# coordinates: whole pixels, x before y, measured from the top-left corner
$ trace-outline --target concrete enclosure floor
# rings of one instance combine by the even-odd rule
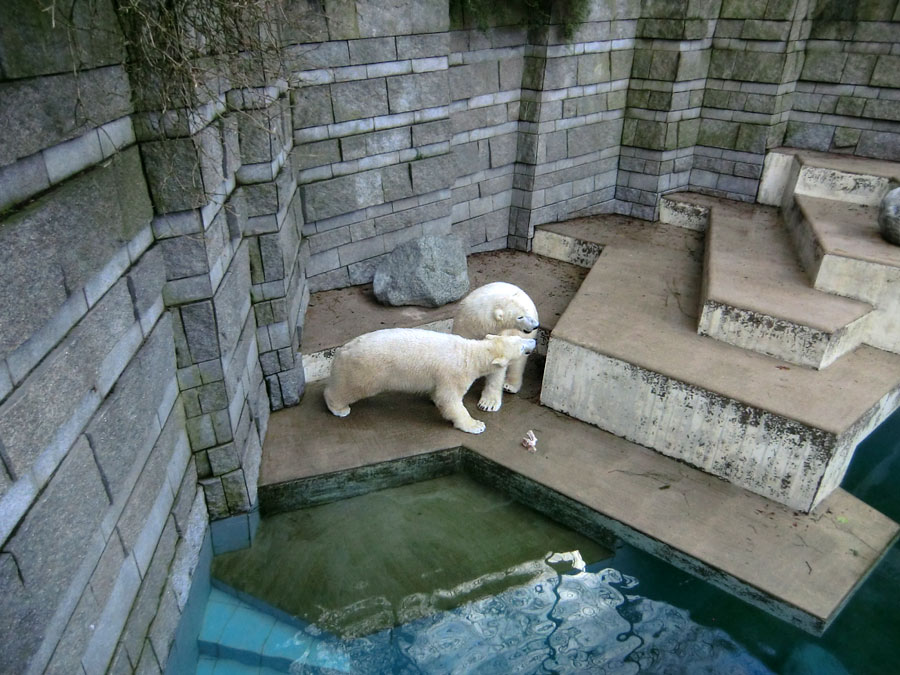
[[[655,554],[813,633],[821,633],[896,538],[899,526],[839,488],[809,516],[744,490],[694,468],[545,407],[539,404],[542,358],[531,357],[527,386],[516,396],[506,395],[500,412],[480,413],[475,405],[481,386],[477,381],[465,399],[467,408],[488,425],[485,433],[475,436],[454,430],[426,398],[385,394],[356,403],[348,418],[338,419],[328,412],[322,399],[323,383],[310,383],[301,405],[272,414],[264,448],[259,483],[260,505],[265,515],[365,491],[411,480],[409,473],[391,473],[394,462],[421,463],[436,453],[462,448],[507,473],[556,496],[562,502],[581,508],[580,517],[641,549]],[[380,306],[369,298],[367,288],[350,288],[311,301],[303,351],[338,345],[356,334],[379,327],[425,323],[447,317],[450,311],[399,310]],[[555,325],[556,306],[564,309],[581,281],[572,266],[528,254],[508,251],[485,258],[484,269],[472,285],[505,278],[523,285],[533,297],[544,320]],[[626,241],[662,252],[673,240],[681,248],[685,235],[648,225],[636,228]],[[528,452],[520,442],[529,429],[538,437],[537,453]],[[322,310],[330,304],[350,310],[345,322]],[[614,295],[617,275],[607,275],[603,294]],[[635,336],[610,336],[623,351]],[[666,311],[685,319],[687,313],[673,301]],[[571,275],[563,284],[557,275],[561,270]],[[526,486],[518,496],[536,495]],[[622,270],[622,280],[629,279],[627,265]],[[606,311],[601,300],[596,311]],[[504,276],[514,270],[520,277]]]

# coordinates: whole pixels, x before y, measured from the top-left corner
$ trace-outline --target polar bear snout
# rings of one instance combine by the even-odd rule
[[[536,339],[527,339],[522,342],[521,349],[522,353],[527,355],[532,353],[536,348]]]
[[[529,333],[536,329],[539,325],[538,319],[532,317],[523,315],[516,318],[516,327],[523,332]]]

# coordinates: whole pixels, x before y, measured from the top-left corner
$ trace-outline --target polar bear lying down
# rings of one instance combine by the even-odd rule
[[[534,338],[539,325],[538,312],[532,300],[520,287],[504,282],[492,282],[475,289],[460,301],[453,322],[452,332],[466,338],[479,339],[489,334],[506,335]],[[528,354],[510,360],[508,368],[496,369],[487,376],[478,406],[483,411],[495,411],[501,408],[503,390],[514,394],[520,390]]]
[[[386,391],[398,391],[430,395],[443,417],[452,422],[457,429],[476,434],[484,431],[486,424],[471,417],[461,401],[475,379],[506,368],[510,361],[528,354],[535,349],[536,340],[515,336],[488,335],[485,339],[476,340],[422,329],[381,329],[356,337],[337,351],[324,393],[326,405],[333,414],[342,417],[349,414],[351,404],[361,399]]]

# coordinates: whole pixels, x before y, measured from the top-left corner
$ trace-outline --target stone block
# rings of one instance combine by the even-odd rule
[[[124,63],[125,59],[125,44],[113,3],[108,0],[88,4],[73,2],[57,8],[57,12],[65,16],[62,20],[40,6],[28,0],[9,0],[0,6],[0,61],[5,79],[15,79],[80,70],[87,72],[99,66]],[[103,39],[97,39],[98,33],[103,35]]]
[[[481,95],[497,92],[500,88],[498,61],[488,60],[451,67],[448,72],[448,78],[451,100],[457,100],[466,99]]]
[[[0,627],[5,635],[16,635],[16,640],[4,640],[0,650],[0,668],[6,672],[25,672],[30,659],[43,640],[45,630],[63,595],[73,580],[88,546],[110,502],[102,477],[86,439],[82,437],[71,449],[50,482],[4,547],[4,552],[0,557],[0,586],[4,599],[0,606]]]
[[[217,336],[213,306],[210,300],[187,305],[180,307],[181,322],[189,351],[189,355],[192,363],[197,363],[218,357],[220,353]]]
[[[454,157],[448,153],[411,162],[409,166],[414,194],[420,195],[438,190],[451,188],[455,175]]]
[[[345,266],[369,258],[385,253],[383,238],[380,236],[370,238],[346,244],[338,248],[337,251],[341,266]]]
[[[767,0],[723,0],[720,17],[726,19],[730,18],[739,19],[764,19],[766,15]]]
[[[117,283],[69,334],[59,347],[50,354],[35,373],[21,386],[19,395],[11,398],[0,409],[0,436],[7,449],[6,459],[16,475],[22,475],[48,446],[53,445],[55,454],[64,453],[73,439],[60,434],[70,422],[84,423],[91,409],[82,407],[90,402],[85,398],[103,374],[106,358],[115,353],[120,341],[134,325],[134,316],[127,284],[124,280]]]
[[[200,159],[197,147],[192,139],[182,138],[148,142],[141,145],[141,152],[153,203],[158,212],[182,211],[202,207],[208,200],[204,187],[200,167]]]
[[[4,321],[0,323],[0,356],[13,350],[32,335],[59,311],[70,294],[75,294],[86,284],[143,229],[149,225],[152,213],[145,189],[140,162],[134,149],[115,156],[108,166],[99,167],[64,183],[28,207],[5,220],[0,235],[0,304],[4,309]],[[40,275],[33,274],[34,268],[43,270]]]
[[[815,82],[840,82],[847,57],[847,53],[829,51],[807,50],[802,71],[802,79]]]
[[[105,478],[105,482],[113,498],[120,498],[123,489],[129,488],[128,477],[136,461],[143,461],[143,453],[147,452],[158,436],[160,430],[156,412],[165,398],[167,390],[175,375],[174,355],[172,351],[172,330],[170,321],[162,319],[125,370],[111,393],[85,430]]]
[[[524,69],[524,61],[522,57],[510,58],[499,60],[499,85],[501,91],[515,90],[521,88]]]
[[[245,513],[250,510],[252,505],[249,499],[249,494],[243,470],[239,469],[222,476],[221,481],[225,497],[229,510],[229,514]]]
[[[835,127],[828,125],[788,121],[784,142],[785,146],[825,151],[830,149]]]
[[[428,72],[391,77],[387,79],[387,90],[391,113],[399,113],[449,105],[449,91],[447,71]]]
[[[440,0],[400,0],[387,4],[374,0],[358,0],[355,5],[360,37],[375,37],[399,35],[413,35],[423,33],[439,33],[449,29],[449,6]]]
[[[609,81],[611,76],[610,65],[610,56],[609,52],[601,52],[581,55],[577,59],[577,84],[582,85],[594,84]]]
[[[0,212],[28,199],[40,192],[46,190],[50,185],[45,163],[41,155],[37,154],[0,168]]]
[[[896,88],[900,88],[900,55],[879,55],[871,76],[870,84],[873,86],[879,86]]]
[[[137,317],[142,318],[150,313],[160,297],[166,277],[165,266],[161,249],[157,246],[153,246],[145,252],[134,266],[128,271],[128,287],[132,297]]]
[[[357,81],[333,84],[331,90],[335,122],[342,122],[389,114],[388,102],[388,89],[383,78],[378,79]]]
[[[214,297],[215,324],[219,347],[224,365],[228,363],[237,343],[250,309],[250,279],[248,246],[243,242],[239,247]]]
[[[505,135],[492,137],[489,141],[490,161],[491,168],[495,168],[505,166],[515,162],[517,153],[517,137],[514,133]],[[566,135],[562,133],[563,139]]]
[[[397,49],[394,37],[388,37],[386,38],[374,38],[355,40],[351,40],[348,44],[351,64],[364,64],[394,61],[397,59]]]
[[[303,170],[315,167],[324,166],[341,161],[341,156],[338,139],[332,139],[323,141],[303,144],[296,146],[292,154],[294,166],[299,170]]]
[[[320,220],[382,203],[384,199],[381,180],[381,172],[377,169],[305,185],[300,190],[303,202],[304,216],[307,222]]]
[[[832,141],[834,148],[846,148],[856,146],[861,136],[861,130],[847,127],[840,127],[835,129],[834,137]]]
[[[413,125],[411,128],[412,132],[412,146],[417,147],[442,142],[449,141],[451,136],[451,127],[450,120],[445,119]]]
[[[864,156],[894,161],[900,156],[900,133],[885,131],[863,130],[860,135],[860,139],[857,148],[857,154]]]
[[[450,52],[449,35],[445,33],[435,33],[418,35],[398,36],[396,40],[398,59],[415,59],[439,56],[447,56]]]
[[[334,122],[333,110],[331,99],[331,88],[327,85],[321,85],[296,88],[292,92],[293,110],[293,126],[298,129],[314,126],[329,124]]]
[[[701,119],[698,139],[698,143],[704,146],[722,148],[734,148],[737,140],[737,136],[740,130],[740,124],[727,121],[703,118],[705,119]]]

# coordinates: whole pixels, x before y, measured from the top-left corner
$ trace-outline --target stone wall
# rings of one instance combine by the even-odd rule
[[[153,85],[128,72],[126,46],[113,0],[74,0],[57,16],[32,0],[0,2],[0,594],[0,631],[17,637],[0,646],[0,672],[169,671],[191,658],[191,640],[176,642],[176,625],[190,625],[190,594],[203,595],[204,555],[249,544],[256,521],[256,484],[269,411],[298,403],[305,387],[298,355],[309,292],[369,282],[380,259],[401,242],[425,233],[456,233],[472,252],[504,248],[529,249],[536,224],[608,211],[653,219],[659,194],[681,188],[753,200],[766,151],[781,144],[893,159],[900,157],[898,0],[845,3],[829,0],[622,0],[592,2],[586,21],[566,40],[555,27],[529,30],[513,24],[481,30],[450,12],[446,0],[290,2],[277,29],[280,64],[215,70],[190,98],[162,108]]]
[[[135,136],[130,81],[122,64],[125,54],[111,2],[92,2],[91,12],[74,12],[72,26],[56,31],[40,3],[12,1],[0,5],[0,376],[0,633],[0,672],[104,672],[109,664],[115,669],[158,671],[166,664],[181,613],[185,610],[208,527],[207,512],[191,457],[177,381],[172,316],[164,307],[165,259],[153,236],[154,213]],[[96,40],[98,26],[106,28],[107,39]]]

